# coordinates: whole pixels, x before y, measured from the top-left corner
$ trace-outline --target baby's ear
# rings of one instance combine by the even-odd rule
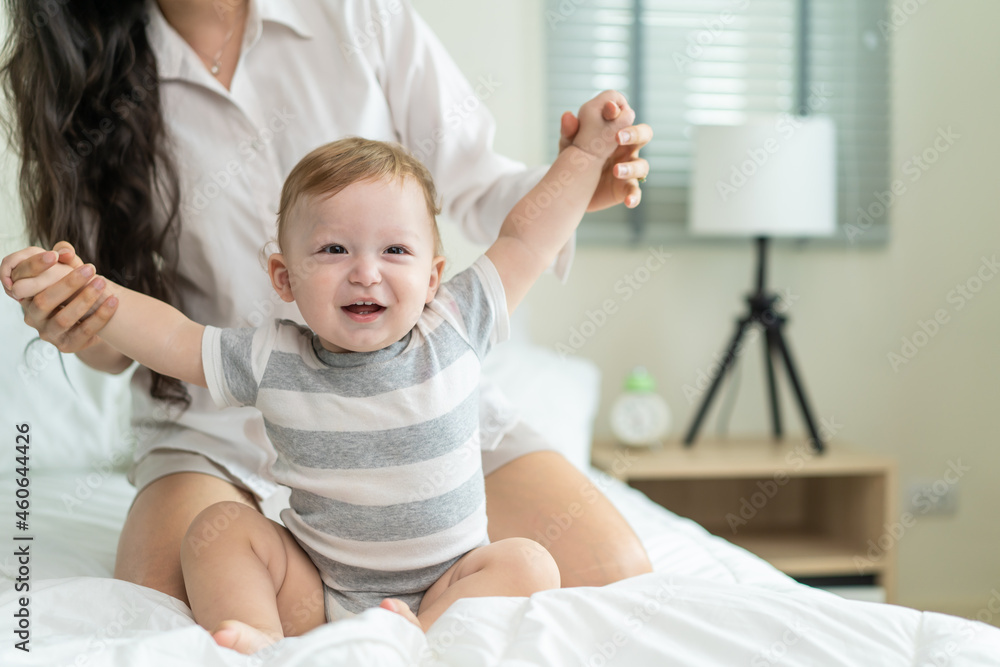
[[[289,271],[285,259],[281,253],[274,253],[269,256],[268,263],[268,271],[271,281],[273,287],[282,300],[290,303],[294,301],[294,297],[291,288],[291,280]]]
[[[435,297],[440,286],[446,261],[443,256],[436,256],[432,261],[430,280],[427,296],[425,303],[430,303]]]

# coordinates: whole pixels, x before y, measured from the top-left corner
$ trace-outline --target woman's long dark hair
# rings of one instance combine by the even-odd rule
[[[156,60],[146,35],[147,12],[144,0],[5,0],[11,27],[0,67],[0,79],[10,107],[10,117],[6,119],[12,146],[20,153],[19,189],[31,242],[49,248],[60,239],[70,242],[83,260],[95,263],[98,273],[138,291],[177,305],[176,267],[164,258],[175,257],[179,224],[179,188],[176,168],[165,147]],[[153,373],[152,397],[187,406],[191,398],[180,381]],[[162,226],[153,224],[158,202],[168,218]]]

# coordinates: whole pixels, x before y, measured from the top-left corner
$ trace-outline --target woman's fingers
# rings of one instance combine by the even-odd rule
[[[7,294],[21,302],[25,313],[25,322],[37,330],[42,339],[54,344],[64,353],[73,353],[94,343],[94,336],[105,326],[116,309],[117,301],[104,292],[106,281],[100,277],[95,277],[94,265],[84,265],[72,245],[66,242],[58,242],[52,251],[33,246],[8,255],[0,263],[0,280]]]
[[[628,146],[632,148],[629,157],[636,159],[620,162],[615,165],[614,172],[615,177],[625,181],[625,193],[624,202],[627,208],[637,207],[641,200],[641,184],[649,174],[649,164],[647,160],[638,157],[639,151],[650,142],[653,136],[652,128],[645,123],[621,129],[618,133],[619,147]]]
[[[637,181],[633,180],[627,183],[626,186],[625,197],[624,202],[627,208],[635,208],[641,202],[641,189]]]
[[[624,182],[624,202],[627,208],[637,207],[641,199],[641,185],[649,173],[649,165],[646,159],[640,159],[619,163],[614,166],[614,174],[616,178]]]
[[[11,280],[15,281],[34,278],[39,276],[47,270],[58,261],[58,252],[51,251],[42,251],[29,256],[14,267],[11,272]]]
[[[95,337],[102,330],[116,310],[118,300],[111,298],[107,293],[100,296],[96,311],[84,319],[75,327],[67,333],[60,348],[64,352],[68,353],[78,351],[90,345]]]
[[[629,145],[635,146],[637,151],[649,143],[653,137],[653,129],[646,123],[641,124],[621,129],[618,133],[618,141],[620,146]]]
[[[60,282],[30,299],[25,299],[25,322],[38,330],[40,338],[55,345],[62,353],[73,353],[90,345],[94,335],[104,327],[114,310],[113,306],[106,306],[109,295],[105,290],[107,282],[101,277],[93,278],[93,265],[86,265],[79,269],[70,271]]]
[[[649,173],[649,163],[644,159],[639,159],[631,161],[620,162],[615,165],[614,174],[616,178],[625,179],[645,179]]]
[[[63,279],[50,287],[34,295],[28,295],[22,303],[25,308],[25,321],[41,333],[47,328],[51,330],[50,318],[56,310],[68,306],[81,290],[90,280],[94,273],[93,266],[89,265],[76,270],[72,270],[60,264],[52,271],[61,268],[68,272]],[[15,283],[15,296],[20,296],[17,291],[21,284],[26,281]]]
[[[51,320],[55,327],[54,333],[65,333],[74,328],[88,313],[101,297],[106,284],[105,280],[98,276],[83,288],[76,297],[72,299],[69,303],[55,313]]]

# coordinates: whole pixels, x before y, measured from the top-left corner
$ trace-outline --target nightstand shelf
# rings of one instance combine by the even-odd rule
[[[714,442],[706,440],[688,449],[675,442],[658,449],[619,448],[607,442],[595,443],[592,455],[594,464],[645,493],[654,501],[680,515],[691,518],[711,532],[763,558],[792,577],[853,578],[870,575],[876,585],[884,589],[888,600],[894,596],[895,570],[892,550],[882,548],[889,541],[883,534],[894,519],[895,467],[891,460],[832,445],[824,455],[817,455],[804,443],[776,443],[764,440]]]
[[[781,570],[793,576],[827,576],[833,573],[873,574],[879,568],[857,568],[855,561],[856,551],[851,543],[845,540],[822,535],[806,535],[790,533],[765,533],[731,537],[729,541],[759,556]]]

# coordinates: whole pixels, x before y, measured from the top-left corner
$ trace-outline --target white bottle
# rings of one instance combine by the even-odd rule
[[[612,406],[610,421],[612,431],[617,439],[623,444],[634,446],[660,446],[669,429],[671,422],[671,413],[664,399],[655,392],[656,386],[655,381],[644,367],[636,367],[627,377],[625,383],[625,392],[616,399]]]

